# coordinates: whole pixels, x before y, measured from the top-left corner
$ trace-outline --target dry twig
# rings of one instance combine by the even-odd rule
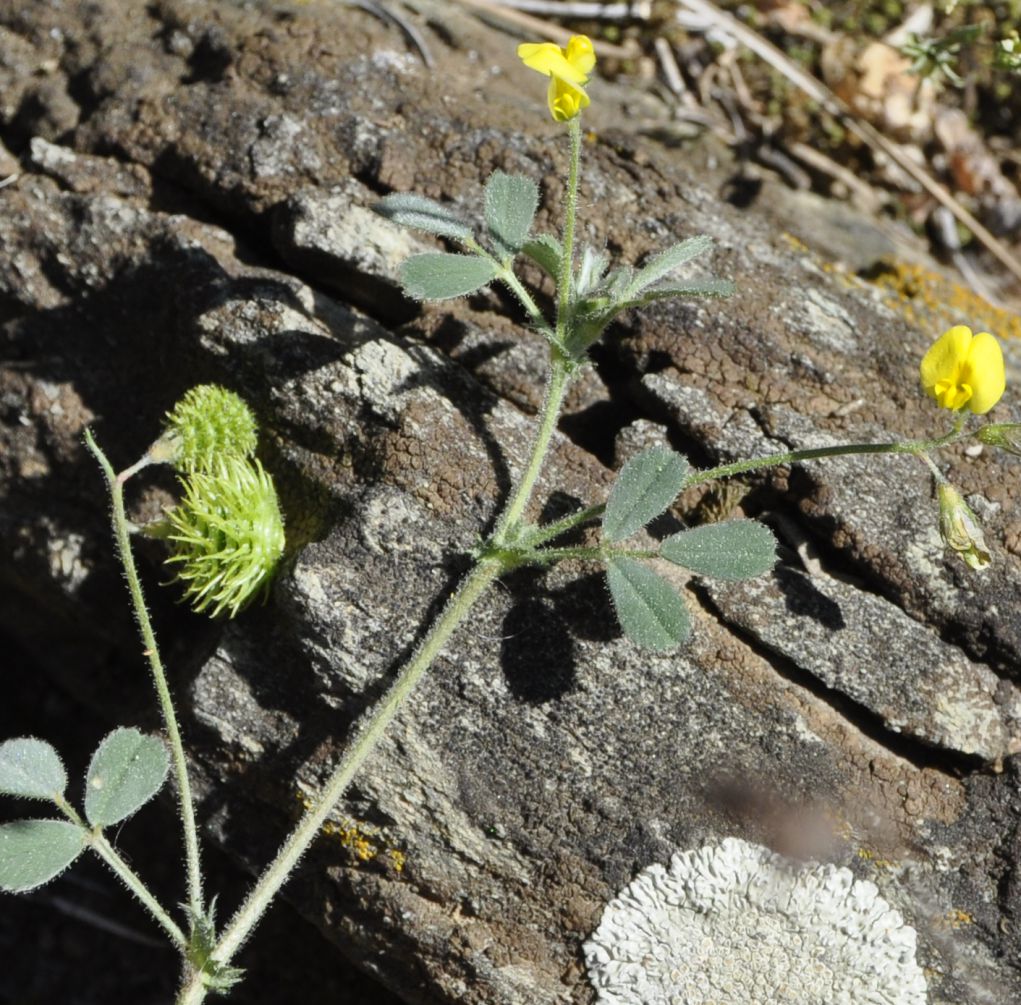
[[[952,194],[874,127],[857,117],[845,103],[820,81],[802,70],[774,45],[754,31],[707,0],[679,0],[681,6],[715,24],[773,67],[827,111],[840,119],[844,126],[874,150],[880,151],[890,158],[969,229],[976,239],[1015,277],[1021,282],[1021,265],[1005,245],[977,220]]]
[[[455,0],[461,5],[478,11],[486,15],[525,30],[528,34],[537,35],[566,46],[573,32],[521,11],[510,8],[492,0]],[[632,49],[595,39],[595,47],[598,55],[604,57],[609,56],[622,59],[634,58],[635,53]]]

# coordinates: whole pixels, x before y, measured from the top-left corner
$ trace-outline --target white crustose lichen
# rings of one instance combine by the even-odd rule
[[[916,934],[870,882],[857,880],[847,868],[790,861],[763,847],[729,837],[719,845],[675,854],[667,868],[657,864],[647,868],[608,905],[598,928],[585,945],[586,964],[599,1002],[609,1005],[926,1005],[926,982],[915,959]]]

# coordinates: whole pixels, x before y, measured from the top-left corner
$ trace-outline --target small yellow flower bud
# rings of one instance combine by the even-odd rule
[[[1005,389],[1005,371],[1002,353],[998,341],[990,334],[984,331],[974,335],[968,326],[958,325],[948,330],[927,351],[920,365],[920,377],[923,388],[942,407],[953,410],[966,408],[977,414],[985,414],[998,402]]]
[[[596,62],[595,50],[590,39],[582,34],[570,38],[566,50],[552,43],[524,43],[518,47],[518,54],[526,66],[550,77],[548,93],[548,106],[553,120],[562,122],[575,118],[591,101],[583,89]]]
[[[943,482],[938,485],[939,521],[941,535],[945,544],[959,555],[969,568],[980,571],[989,565],[991,558],[986,546],[981,528],[973,512],[956,489],[948,483]]]

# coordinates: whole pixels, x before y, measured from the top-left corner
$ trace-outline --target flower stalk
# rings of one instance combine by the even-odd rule
[[[189,909],[195,917],[203,914],[203,895],[199,845],[190,784],[182,739],[160,652],[149,615],[131,546],[129,524],[126,516],[123,491],[125,477],[118,476],[88,429],[84,433],[85,444],[100,465],[107,479],[112,503],[112,523],[117,549],[124,571],[135,616],[145,648],[144,653],[148,661],[162,715],[170,750],[177,791],[185,851]]]

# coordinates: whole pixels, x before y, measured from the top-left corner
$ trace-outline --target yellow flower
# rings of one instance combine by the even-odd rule
[[[550,77],[548,93],[548,104],[551,115],[555,121],[567,121],[578,115],[582,109],[589,105],[590,100],[583,88],[588,82],[588,76],[595,66],[596,58],[591,40],[585,35],[574,35],[569,41],[565,50],[553,43],[525,43],[518,46],[518,55],[527,66]]]
[[[1005,390],[1005,373],[1002,353],[998,341],[990,334],[984,331],[974,335],[969,327],[958,325],[950,329],[931,346],[921,362],[920,375],[923,388],[942,407],[958,411],[965,407],[977,414],[986,414],[997,402]]]

